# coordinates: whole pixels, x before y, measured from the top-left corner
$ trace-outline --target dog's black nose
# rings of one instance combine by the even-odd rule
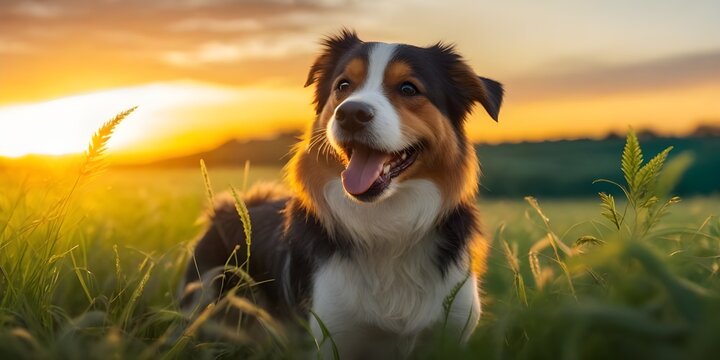
[[[364,102],[350,101],[344,103],[335,110],[335,119],[342,129],[352,133],[362,129],[373,120],[374,114],[372,107]]]

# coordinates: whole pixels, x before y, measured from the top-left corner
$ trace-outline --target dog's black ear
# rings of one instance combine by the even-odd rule
[[[504,92],[503,87],[499,82],[483,77],[477,76],[473,70],[468,66],[464,60],[455,50],[453,45],[438,43],[428,49],[436,55],[444,69],[448,69],[449,77],[452,81],[453,85],[453,90],[458,96],[453,100],[458,108],[457,114],[462,119],[469,113],[473,103],[479,102],[494,120],[498,122],[499,111],[502,103]]]
[[[454,76],[455,81],[460,87],[461,91],[471,103],[476,102],[480,103],[493,120],[498,121],[499,113],[503,98],[504,92],[503,86],[499,82],[483,77],[477,76],[471,68],[462,61],[456,65]]]
[[[311,85],[316,84],[314,104],[315,104],[316,114],[319,114],[330,93],[330,85],[332,73],[337,63],[343,55],[362,42],[358,37],[355,31],[344,28],[337,34],[325,37],[322,41],[323,51],[317,58],[310,69],[304,86],[307,87]]]
[[[482,77],[477,77],[482,84],[483,90],[478,94],[479,96],[477,99],[482,105],[488,113],[496,122],[498,121],[499,111],[502,104],[504,92],[502,84],[496,81]]]
[[[327,72],[328,68],[337,57],[348,51],[358,44],[362,42],[358,37],[355,31],[345,28],[344,28],[337,34],[327,36],[321,40],[321,44],[323,47],[323,52],[319,55],[310,69],[308,75],[306,82],[304,86],[307,87],[319,81],[323,75]]]

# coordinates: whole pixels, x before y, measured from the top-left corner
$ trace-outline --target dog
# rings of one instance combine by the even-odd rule
[[[478,283],[485,270],[489,243],[482,237],[476,199],[480,169],[474,148],[463,127],[476,102],[497,122],[504,91],[500,83],[477,75],[451,45],[440,43],[427,47],[362,41],[354,31],[344,30],[323,40],[323,50],[310,69],[305,86],[315,86],[314,101],[316,117],[292,152],[292,158],[284,169],[291,192],[268,185],[249,192],[244,199],[250,215],[252,230],[249,269],[264,308],[277,319],[289,321],[298,317],[307,321],[315,339],[323,339],[325,328],[333,340],[323,342],[320,351],[331,359],[335,347],[341,359],[409,357],[419,339],[437,324],[444,323],[447,331],[460,342],[467,341],[482,314]],[[194,259],[186,270],[185,285],[209,279],[234,256],[245,262],[246,245],[243,227],[232,201],[217,203],[208,228],[194,249]]]

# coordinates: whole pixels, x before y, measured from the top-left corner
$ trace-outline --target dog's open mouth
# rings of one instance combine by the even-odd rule
[[[398,176],[414,163],[418,155],[418,146],[413,146],[398,152],[389,153],[374,149],[366,145],[355,143],[342,147],[349,159],[345,170],[341,173],[343,187],[347,193],[363,201],[369,201],[382,193],[390,184],[392,179]]]

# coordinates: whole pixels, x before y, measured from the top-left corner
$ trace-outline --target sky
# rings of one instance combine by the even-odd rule
[[[310,89],[302,88],[308,69],[320,50],[319,39],[344,27],[355,29],[363,40],[429,45],[439,41],[454,43],[478,74],[504,83],[507,93],[498,124],[478,109],[467,122],[469,135],[474,141],[495,142],[602,136],[610,131],[624,131],[629,126],[674,134],[687,133],[699,124],[720,124],[720,3],[716,1],[614,1],[489,1],[269,0],[0,0],[0,156],[21,156],[29,153],[60,154],[82,151],[95,128],[118,112],[136,105],[140,108],[119,127],[110,149],[131,159],[150,159],[205,150],[232,138],[256,138],[304,128],[313,118]]]

